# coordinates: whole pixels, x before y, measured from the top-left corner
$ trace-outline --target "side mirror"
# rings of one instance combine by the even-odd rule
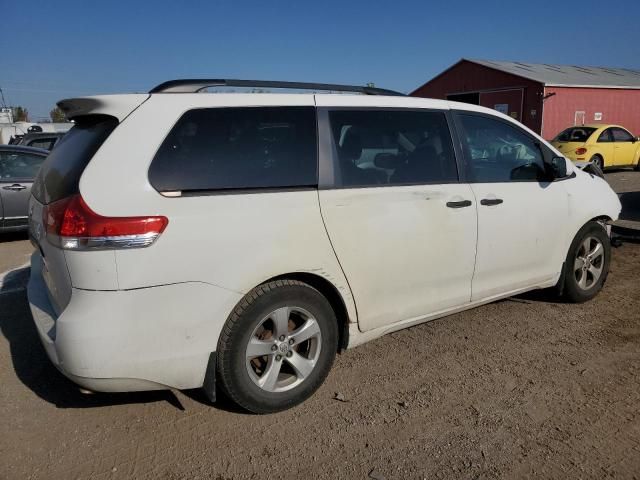
[[[554,179],[558,179],[567,177],[567,170],[566,159],[560,156],[556,156],[551,159],[550,166],[551,173]]]

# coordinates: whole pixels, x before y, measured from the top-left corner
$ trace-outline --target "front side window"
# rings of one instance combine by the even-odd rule
[[[630,133],[625,130],[621,128],[613,128],[611,129],[613,137],[613,138],[615,142],[631,142],[635,139],[634,138]]]
[[[329,117],[337,161],[338,178],[337,182],[340,186],[349,187],[418,184],[435,184],[456,182],[458,178],[456,162],[449,129],[444,112],[385,110],[353,110],[351,111],[330,111]]]
[[[37,155],[15,152],[0,152],[0,181],[21,180],[29,180],[34,178],[45,159],[43,155]]]
[[[607,129],[602,132],[598,138],[597,142],[600,143],[609,143],[613,141],[612,135],[611,133],[611,129]]]
[[[543,181],[546,176],[543,156],[539,144],[530,136],[515,126],[510,125],[502,121],[484,116],[465,114],[457,115],[463,130],[462,138],[468,164],[470,181],[481,183],[500,182]]]
[[[317,150],[315,110],[311,107],[246,107],[240,108],[212,108],[191,110],[181,117],[160,147],[149,169],[149,182],[159,191],[180,191],[187,192],[238,189],[305,187],[317,186]]]

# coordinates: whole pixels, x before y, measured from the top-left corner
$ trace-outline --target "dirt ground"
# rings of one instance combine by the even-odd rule
[[[619,193],[621,201],[623,207],[619,219],[615,224],[619,227],[640,230],[640,172],[621,169],[617,171],[611,171],[605,174],[607,180],[615,191]],[[640,236],[636,233],[636,239]]]
[[[309,401],[292,410],[264,417],[241,413],[223,399],[215,407],[208,406],[198,391],[84,395],[52,367],[39,343],[28,309],[24,287],[28,270],[15,270],[0,281],[0,479],[139,478],[143,479],[346,478],[410,479],[575,478],[640,478],[640,243],[627,243],[613,250],[610,278],[600,296],[580,306],[552,302],[537,294],[509,299],[401,331],[339,355],[326,383]],[[0,240],[0,262],[14,268],[23,263],[30,248],[23,236]]]

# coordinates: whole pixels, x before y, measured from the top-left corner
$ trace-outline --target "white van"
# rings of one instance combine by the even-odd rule
[[[597,294],[606,279],[610,257],[607,223],[616,219],[622,206],[605,180],[577,169],[542,138],[505,115],[478,106],[404,96],[375,88],[277,82],[178,80],[159,85],[148,94],[111,95],[63,100],[58,104],[76,124],[48,156],[33,186],[30,208],[30,232],[35,246],[28,295],[37,329],[50,359],[63,374],[88,390],[101,391],[202,388],[212,401],[218,384],[232,400],[252,412],[265,413],[292,407],[310,396],[326,378],[337,352],[396,330],[530,290],[553,287],[570,301],[586,301]],[[287,93],[198,93],[213,85],[337,91],[341,94]]]

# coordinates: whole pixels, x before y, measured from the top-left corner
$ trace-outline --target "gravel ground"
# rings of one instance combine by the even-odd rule
[[[628,169],[620,169],[616,170],[607,170],[605,177],[613,189],[618,193],[640,192],[640,172]]]
[[[640,478],[640,244],[627,243],[613,251],[611,273],[604,290],[595,300],[582,305],[557,304],[536,293],[505,300],[383,337],[340,355],[325,385],[308,402],[290,411],[268,416],[245,415],[223,399],[214,407],[208,406],[198,391],[84,395],[51,366],[40,344],[28,311],[24,287],[28,271],[20,268],[0,278],[0,400],[0,479],[140,478],[144,479],[341,478],[417,479],[428,478]],[[0,239],[0,268],[15,268],[24,263],[31,249],[26,237],[17,235]],[[617,172],[606,175],[618,191],[640,192],[640,172]]]

